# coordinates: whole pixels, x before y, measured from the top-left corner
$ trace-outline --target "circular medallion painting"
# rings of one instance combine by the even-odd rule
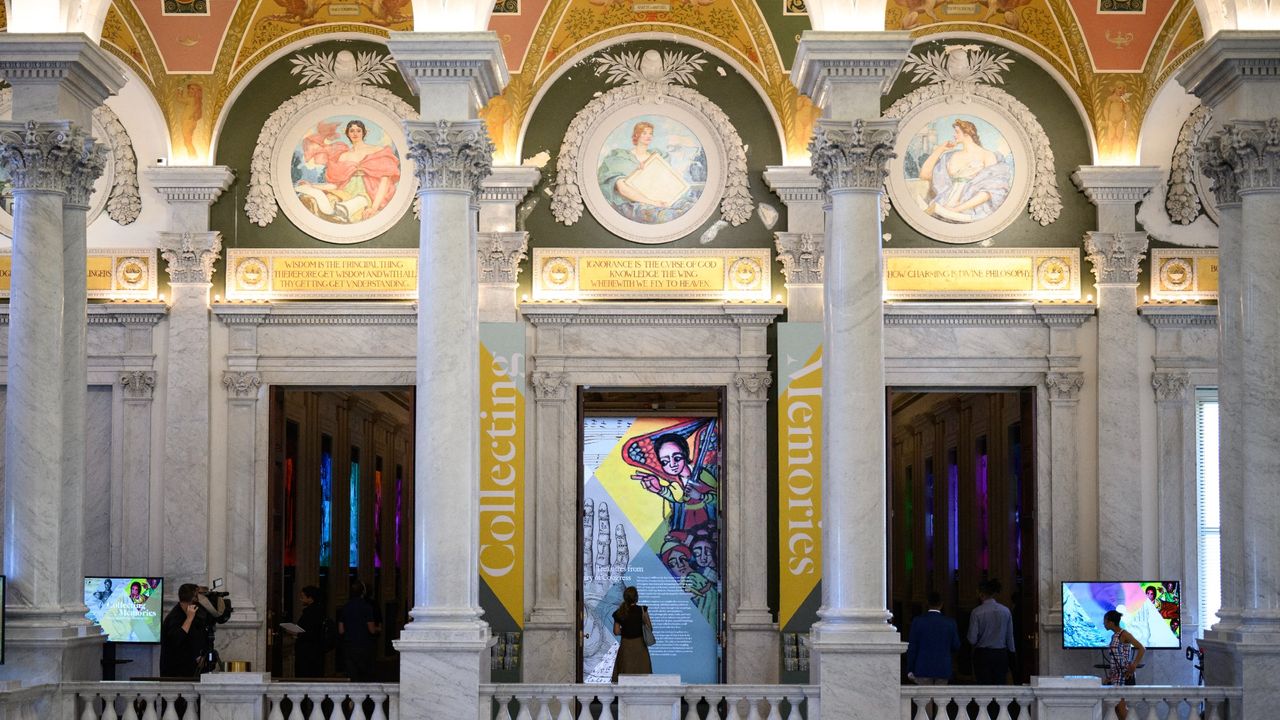
[[[955,104],[935,104],[924,107],[901,123],[895,150],[897,156],[890,164],[888,187],[893,205],[907,223],[932,239],[952,243],[970,243],[987,239],[1009,225],[1022,212],[1030,192],[1033,168],[1025,135],[1000,112],[976,103],[965,103],[959,112]]]
[[[325,242],[347,244],[365,241],[394,226],[412,202],[413,175],[406,161],[407,146],[398,119],[373,104],[336,109],[328,103],[300,116],[282,136],[275,149],[273,173],[280,207],[296,227]]]
[[[663,243],[680,238],[700,226],[714,211],[724,187],[725,172],[718,138],[702,117],[672,102],[627,107],[606,117],[588,131],[579,176],[586,206],[604,227],[626,239],[647,244]]]

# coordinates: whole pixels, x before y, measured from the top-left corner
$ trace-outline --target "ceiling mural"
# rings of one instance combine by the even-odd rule
[[[1018,47],[1055,69],[1077,96],[1092,126],[1098,161],[1126,163],[1136,160],[1138,127],[1158,88],[1203,42],[1192,0],[892,0],[887,7],[885,29],[908,29],[917,38],[972,32]],[[788,66],[804,18],[802,1],[783,0],[496,0],[491,26],[501,40],[512,79],[505,92],[484,111],[501,162],[516,162],[520,130],[539,91],[583,51],[629,34],[643,32],[672,33],[711,48],[735,62],[763,92],[779,122],[788,159],[803,160],[817,110],[789,84]],[[388,31],[412,29],[411,0],[223,0],[203,4],[173,0],[113,0],[103,31],[103,44],[136,71],[158,100],[170,128],[175,161],[204,162],[210,157],[212,128],[234,88],[273,53],[298,41],[341,32],[386,37]]]

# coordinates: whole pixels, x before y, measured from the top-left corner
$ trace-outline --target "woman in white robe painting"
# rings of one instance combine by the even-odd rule
[[[986,217],[999,208],[1008,195],[1013,175],[1011,163],[982,145],[976,125],[968,120],[958,119],[953,122],[954,139],[936,146],[920,167],[919,178],[929,183],[925,211],[934,217],[956,223],[967,223]]]

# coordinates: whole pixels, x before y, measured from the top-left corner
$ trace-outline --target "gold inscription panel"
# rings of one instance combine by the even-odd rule
[[[1216,299],[1218,295],[1218,251],[1214,249],[1184,249],[1160,248],[1152,250],[1151,298],[1158,300],[1187,300]]]
[[[1043,299],[1076,300],[1080,298],[1080,258],[1078,248],[972,249],[885,250],[885,299]]]
[[[232,300],[271,299],[415,299],[417,295],[417,255],[414,251],[394,250],[390,251],[368,250],[345,252],[338,250],[313,252],[300,250],[229,250],[228,258],[227,298]]]
[[[717,299],[762,302],[770,299],[769,251],[763,249],[715,250],[684,249],[671,251],[630,249],[626,250],[548,248],[534,250],[534,300],[624,299]]]
[[[86,259],[87,268],[86,283],[87,297],[91,299],[130,300],[155,300],[158,296],[156,251],[152,249],[115,249],[111,250],[90,250]],[[12,256],[6,253],[0,256],[0,298],[10,297],[12,276]]]

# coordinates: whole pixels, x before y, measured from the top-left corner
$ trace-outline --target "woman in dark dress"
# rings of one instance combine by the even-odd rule
[[[615,660],[611,681],[616,683],[620,674],[631,675],[652,674],[651,661],[647,645],[644,640],[644,628],[652,629],[652,624],[647,612],[647,607],[638,604],[638,592],[634,586],[624,588],[622,603],[613,615],[614,623],[614,634],[620,636],[621,640]]]
[[[299,678],[317,678],[323,676],[326,646],[323,634],[324,612],[320,602],[320,589],[315,586],[307,586],[301,589],[300,600],[303,608],[296,624],[305,631],[295,638],[295,676]]]

